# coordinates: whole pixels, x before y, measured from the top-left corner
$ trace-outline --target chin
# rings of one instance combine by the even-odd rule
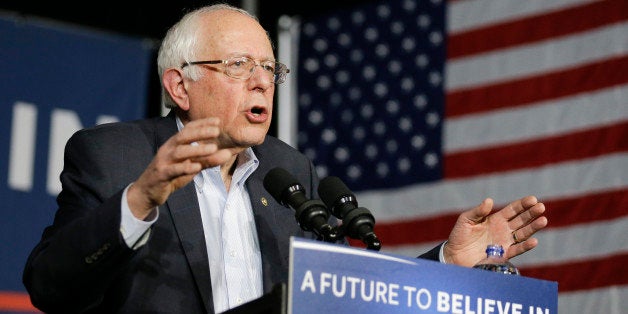
[[[245,128],[240,130],[229,137],[234,146],[241,147],[249,147],[262,144],[265,139],[266,134],[267,136],[268,127],[262,127],[259,125],[255,126],[249,126]]]
[[[238,141],[241,147],[249,147],[259,145],[263,143],[264,142],[266,133],[264,133],[260,135],[251,136],[251,135],[243,137]]]
[[[258,145],[263,143],[268,132],[269,127],[268,126],[264,127],[258,127],[260,126],[249,129],[245,136],[243,136],[251,142],[256,144],[253,145]]]
[[[252,141],[250,146],[253,146],[260,145],[264,142],[265,138],[265,136],[262,136],[262,137],[254,141]]]

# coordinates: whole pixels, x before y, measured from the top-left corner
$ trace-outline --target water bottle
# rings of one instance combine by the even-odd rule
[[[482,260],[472,267],[482,269],[494,272],[508,274],[516,275],[520,275],[519,271],[504,255],[504,248],[500,245],[495,244],[491,244],[487,246],[486,251],[487,257]]]

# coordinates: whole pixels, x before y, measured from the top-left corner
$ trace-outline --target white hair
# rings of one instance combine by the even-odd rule
[[[168,108],[175,108],[176,104],[164,87],[161,78],[166,69],[171,68],[180,68],[184,63],[194,61],[196,58],[198,39],[198,33],[200,17],[210,12],[221,10],[229,10],[243,14],[250,17],[259,22],[255,16],[243,9],[226,4],[217,4],[199,8],[189,12],[182,17],[179,21],[170,28],[163,39],[159,50],[157,59],[158,73],[160,79],[161,89],[161,97],[162,105]],[[184,75],[193,80],[199,80],[202,74],[199,68],[193,67],[186,67],[184,70]]]

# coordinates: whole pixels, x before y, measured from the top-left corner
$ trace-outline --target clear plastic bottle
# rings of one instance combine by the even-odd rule
[[[520,275],[519,271],[504,255],[504,250],[502,246],[496,244],[492,244],[487,246],[486,251],[487,257],[479,262],[472,267],[500,273],[516,275]]]

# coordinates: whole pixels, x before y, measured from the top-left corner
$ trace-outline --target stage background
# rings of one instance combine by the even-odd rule
[[[512,260],[525,276],[559,282],[559,313],[623,313],[628,306],[628,242],[624,240],[628,231],[628,0],[593,1],[583,0],[531,1],[508,0],[448,1],[389,0],[372,2],[318,16],[291,20],[285,33],[294,40],[285,56],[294,56],[291,97],[279,109],[296,109],[295,119],[280,120],[280,130],[296,130],[279,136],[291,142],[314,160],[320,175],[337,175],[355,192],[360,205],[370,209],[376,218],[376,231],[382,242],[382,250],[415,257],[446,239],[460,212],[492,196],[498,209],[525,195],[534,194],[546,205],[549,227],[538,234],[540,244],[535,250]],[[293,120],[298,125],[282,127]]]
[[[107,122],[140,118],[146,115],[150,68],[153,62],[154,45],[153,41],[40,19],[4,14],[0,18],[0,109],[0,233],[0,311],[27,310],[28,305],[21,280],[22,270],[29,252],[37,242],[45,226],[51,223],[56,209],[55,196],[60,190],[59,175],[61,171],[64,145],[71,134],[81,128]]]
[[[622,313],[628,306],[628,244],[623,240],[628,229],[628,57],[628,2],[619,0],[494,1],[476,0],[293,2],[267,0],[256,11],[274,39],[278,16],[287,15],[301,21],[295,34],[312,40],[281,62],[295,58],[292,76],[300,84],[280,86],[279,92],[296,96],[289,105],[302,113],[293,143],[316,160],[322,175],[339,175],[357,194],[360,204],[372,210],[377,218],[377,232],[386,251],[412,256],[445,239],[458,213],[488,197],[494,197],[498,206],[525,194],[536,194],[548,206],[549,228],[539,235],[541,243],[535,251],[513,260],[526,276],[559,281],[559,313]],[[1,109],[0,154],[0,237],[0,313],[31,311],[20,280],[24,258],[54,214],[55,169],[59,170],[59,145],[75,128],[112,120],[152,115],[157,111],[152,43],[189,8],[205,4],[193,0],[147,6],[126,1],[93,2],[82,5],[62,2],[6,1],[0,3],[2,9],[18,9],[21,14],[2,19],[0,34]],[[34,21],[27,14],[43,15],[75,24]],[[412,169],[419,166],[431,173],[429,182]],[[355,52],[339,58],[343,42]],[[286,111],[280,106],[274,120],[275,124]],[[301,138],[316,139],[319,133],[322,142],[297,141]],[[356,62],[360,57],[378,66]],[[428,134],[419,125],[435,127]],[[237,5],[255,1],[227,1]],[[315,103],[307,93],[317,93]],[[328,85],[335,94],[322,89]],[[318,64],[321,73],[312,70]]]

